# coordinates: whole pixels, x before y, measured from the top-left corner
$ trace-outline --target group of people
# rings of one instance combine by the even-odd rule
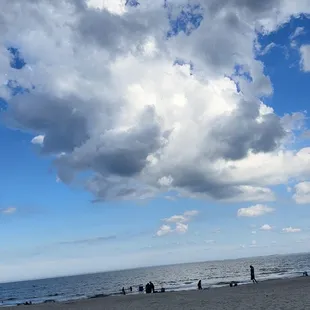
[[[253,266],[251,264],[250,269],[250,273],[251,281],[254,283],[258,283],[258,282],[255,277],[255,271]],[[198,289],[198,290],[202,290],[202,284],[200,279],[197,285]],[[234,287],[238,285],[237,282],[233,281],[231,282],[230,283],[230,287]]]
[[[151,281],[145,285],[145,291],[147,294],[150,293],[156,293],[154,284]],[[254,283],[258,283],[258,282],[255,277],[255,271],[253,266],[251,264],[250,269],[250,273],[251,281]],[[200,279],[197,284],[198,290],[202,290],[202,283]],[[233,286],[237,286],[237,282],[233,281],[230,284],[231,288]],[[143,292],[143,285],[140,285],[139,287],[139,291],[142,292]],[[126,295],[126,291],[124,287],[122,289],[122,294],[125,295]],[[162,287],[161,292],[165,292],[165,288],[164,290]],[[132,287],[130,287],[129,289],[131,293],[132,291]]]
[[[150,282],[146,284],[145,288],[145,292],[148,293],[156,293],[154,284],[150,281]],[[139,288],[139,292],[143,292],[144,289],[142,284],[141,286],[140,284]],[[123,295],[126,295],[126,290],[123,286],[122,290],[121,290]],[[133,290],[131,286],[129,288],[130,293],[131,292],[133,291]],[[161,292],[163,292],[166,290],[162,289],[161,288]]]
[[[150,282],[146,284],[145,288],[145,292],[148,294],[149,293],[155,293],[155,288],[154,284],[150,281]]]

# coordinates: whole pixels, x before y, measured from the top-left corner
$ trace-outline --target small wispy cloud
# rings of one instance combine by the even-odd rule
[[[173,230],[170,225],[163,224],[159,229],[156,234],[159,237],[166,235],[172,232],[173,232]]]
[[[31,141],[32,144],[37,145],[43,145],[44,141],[44,137],[45,139],[44,135],[37,135],[39,136],[35,136]]]
[[[255,217],[262,216],[266,214],[274,212],[274,209],[267,206],[260,204],[256,204],[258,205],[251,206],[247,208],[240,208],[237,213],[237,216],[240,217]]]
[[[283,228],[282,230],[283,232],[288,233],[296,233],[301,232],[301,229],[299,228],[294,228],[290,226],[291,227]]]
[[[3,214],[7,215],[15,213],[17,210],[15,207],[10,207],[6,208],[0,209],[0,213]]]
[[[277,46],[274,42],[272,42],[266,46],[260,51],[260,55],[265,55],[272,49]]]
[[[162,220],[165,224],[162,225],[159,229],[156,234],[159,237],[167,235],[171,233],[176,233],[183,234],[187,232],[188,230],[188,222],[190,222],[194,217],[198,215],[199,212],[196,210],[189,210],[191,211],[187,211],[182,214],[178,215],[174,215],[168,218],[165,218]],[[171,225],[175,225],[174,229]]]
[[[90,238],[84,239],[80,239],[69,241],[64,241],[58,243],[61,245],[79,245],[90,244],[94,244],[108,241],[116,239],[116,235],[112,235],[110,236],[105,236]]]
[[[272,228],[270,225],[266,224],[265,224],[261,226],[260,229],[261,230],[265,231],[269,231],[273,229]]]
[[[291,34],[289,38],[291,39],[289,40],[293,40],[295,39],[299,36],[303,34],[305,34],[305,28],[303,27],[297,27],[293,33]]]
[[[302,45],[300,48],[300,53],[301,57],[300,64],[303,71],[308,72],[310,71],[310,44],[306,44],[308,45]]]

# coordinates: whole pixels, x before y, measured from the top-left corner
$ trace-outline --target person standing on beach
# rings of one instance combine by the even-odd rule
[[[201,280],[199,280],[198,284],[197,287],[198,285],[198,290],[202,290],[202,287]]]
[[[251,280],[253,283],[258,283],[258,282],[255,277],[255,273],[254,268],[251,264],[250,268]]]
[[[149,285],[150,283],[151,292],[154,293],[155,293],[155,286],[154,285],[150,280]]]

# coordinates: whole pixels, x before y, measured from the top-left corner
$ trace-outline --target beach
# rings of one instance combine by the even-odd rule
[[[50,310],[55,309],[78,310],[95,310],[100,309],[123,310],[139,310],[150,309],[173,310],[184,309],[188,310],[193,309],[210,309],[229,310],[236,309],[241,310],[249,309],[253,310],[270,309],[274,310],[279,309],[290,309],[299,310],[310,309],[310,298],[309,294],[310,288],[310,277],[297,277],[299,278],[272,280],[266,281],[255,284],[240,285],[236,287],[227,287],[190,291],[171,292],[150,294],[143,294],[120,296],[113,296],[62,303],[54,303],[26,306],[18,306],[18,309],[27,309]],[[9,307],[5,309],[16,309],[16,307]]]

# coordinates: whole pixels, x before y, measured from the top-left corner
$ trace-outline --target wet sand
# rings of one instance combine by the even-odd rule
[[[104,309],[115,310],[142,310],[147,309],[174,310],[209,309],[230,310],[234,309],[243,310],[261,310],[266,309],[275,310],[279,309],[300,310],[310,309],[310,277],[299,277],[301,278],[273,280],[262,282],[257,284],[243,285],[236,287],[228,287],[208,289],[200,291],[166,292],[167,293],[128,295],[124,296],[114,296],[70,302],[46,304],[27,306],[19,306],[18,309],[30,309],[51,310],[55,309],[72,310],[100,310]],[[16,309],[16,307],[10,307],[4,309]]]

